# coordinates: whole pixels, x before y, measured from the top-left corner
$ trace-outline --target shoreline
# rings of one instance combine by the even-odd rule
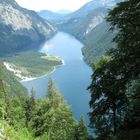
[[[54,67],[52,71],[48,72],[48,74],[45,74],[41,76],[37,77],[27,78],[19,81],[22,82],[26,82],[34,80],[48,76],[48,75],[53,73],[56,69],[57,65],[56,67]],[[61,66],[61,65],[60,64],[60,66]]]
[[[37,77],[33,77],[29,76],[30,77],[26,77],[22,75],[21,76],[21,71],[19,70],[14,69],[11,64],[10,66],[10,63],[6,62],[3,62],[3,63],[7,70],[8,70],[14,73],[16,77],[17,77],[20,79],[19,82],[23,83],[21,82],[26,82],[34,80],[40,78],[42,78],[51,74],[54,73],[58,66],[59,67],[64,66],[65,65],[65,61],[59,57],[57,58],[61,59],[62,64],[58,65],[53,67],[53,70],[47,73],[48,74],[44,74],[42,75]]]
[[[59,67],[65,65],[65,61],[59,57],[57,56],[55,56],[55,57],[60,59],[62,63],[62,64],[56,66],[55,65],[51,71],[45,74],[41,75],[37,77],[33,77],[29,75],[30,76],[24,76],[21,74],[22,72],[19,67],[19,69],[15,69],[13,64],[7,62],[3,62],[3,63],[7,70],[8,70],[14,73],[14,74],[18,79],[19,77],[19,82],[26,82],[34,80],[40,78],[47,76],[53,73],[54,73],[58,66]]]
[[[28,78],[24,80],[20,80],[20,82],[26,82],[34,80],[48,76],[56,71],[57,68],[65,65],[64,60],[60,60],[62,61],[62,64],[57,66],[54,66],[53,70],[51,71],[47,74],[37,77]]]

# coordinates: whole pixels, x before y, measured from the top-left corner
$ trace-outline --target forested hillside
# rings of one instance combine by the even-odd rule
[[[26,88],[23,87],[13,74],[10,73],[12,72],[9,72],[3,64],[4,63],[0,62],[0,91],[3,92],[2,90],[4,89],[4,93],[5,91],[8,96],[10,95],[15,96],[25,96],[27,95],[27,91]],[[1,93],[0,96],[2,96],[1,94],[3,93]],[[4,85],[1,85],[2,84]]]
[[[31,95],[26,96],[20,94],[24,91],[21,91],[16,95],[8,94],[7,89],[8,91],[8,81],[7,83],[7,87],[4,83],[4,80],[1,80],[0,85],[0,96],[1,94],[0,103],[0,137],[3,138],[10,140],[57,140],[64,140],[62,139],[69,140],[77,140],[82,139],[86,140],[88,138],[88,134],[87,129],[84,122],[84,120],[82,117],[79,123],[74,119],[72,112],[70,108],[57,88],[54,82],[50,79],[48,85],[48,90],[45,99],[35,99],[35,92],[33,88],[31,92]],[[6,78],[5,74],[2,79],[6,79]]]
[[[112,42],[113,36],[114,38],[117,32],[116,30],[112,32],[111,30],[110,32],[110,26],[107,22],[103,21],[102,23],[98,25],[89,33],[84,37],[83,41],[84,41],[86,45],[83,49],[82,47],[83,56],[84,54],[84,59],[87,63],[91,64],[92,62],[96,60],[101,56],[105,54],[105,52],[111,48],[112,48],[116,47],[116,43],[114,42]]]

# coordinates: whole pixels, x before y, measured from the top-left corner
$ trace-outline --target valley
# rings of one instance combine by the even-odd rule
[[[106,50],[110,48],[116,46],[111,41],[115,33],[109,32],[109,24],[106,23],[105,18],[108,13],[108,8],[112,8],[116,4],[117,0],[103,2],[96,2],[92,1],[86,4],[82,7],[76,11],[72,13],[63,14],[51,12],[46,10],[38,12],[38,16],[34,11],[29,11],[20,7],[17,3],[12,3],[8,0],[4,2],[1,2],[1,6],[4,5],[4,9],[2,8],[0,12],[6,11],[9,16],[8,21],[3,14],[2,19],[3,17],[2,23],[1,21],[3,33],[1,34],[5,34],[6,29],[8,32],[6,37],[9,41],[3,42],[7,39],[1,39],[2,42],[0,43],[2,51],[2,60],[7,69],[11,71],[17,78],[27,88],[29,93],[32,89],[35,89],[37,98],[44,98],[47,90],[47,85],[49,77],[53,78],[56,82],[63,93],[65,98],[71,106],[75,116],[78,121],[82,115],[86,117],[86,122],[88,125],[88,118],[87,114],[89,110],[88,104],[89,98],[88,93],[86,89],[90,82],[90,76],[92,73],[92,69],[87,65],[91,65],[93,61],[97,59],[101,56],[105,54]],[[82,101],[77,107],[76,105],[79,99]],[[9,7],[11,11],[13,11],[10,15]],[[12,4],[8,7],[8,3]],[[15,18],[14,14],[17,16]],[[14,17],[16,20],[13,20]],[[19,41],[19,45],[17,41]],[[45,20],[41,19],[44,18]]]
[[[20,0],[0,0],[0,140],[140,140],[140,80],[140,39],[140,4],[139,0],[77,0],[75,1],[59,0],[30,0],[26,1]]]
[[[32,80],[23,82],[21,83],[28,89],[29,93],[33,87],[36,92],[36,97],[39,98],[45,98],[47,89],[47,84],[50,77],[54,79],[59,87],[60,90],[63,94],[68,103],[71,107],[73,112],[76,119],[79,120],[82,114],[85,118],[88,125],[88,121],[89,123],[87,112],[88,114],[89,109],[88,104],[89,98],[89,94],[87,90],[86,91],[87,86],[90,82],[90,76],[92,73],[91,69],[83,60],[81,49],[83,46],[83,44],[77,40],[77,39],[70,35],[62,32],[58,32],[52,39],[48,41],[40,48],[40,52],[51,55],[58,56],[62,59],[63,59],[64,63],[62,66],[57,67],[55,71],[46,76],[41,77],[37,79]],[[76,103],[79,102],[78,104]]]
[[[82,42],[84,45],[82,49],[82,51],[84,58],[85,62],[89,64],[90,65],[97,59],[101,56],[105,54],[105,53],[108,49],[116,47],[116,45],[112,40],[115,36],[117,32],[118,31],[111,31],[110,29],[110,25],[106,22],[106,18],[108,14],[109,10],[115,7],[116,3],[122,1],[120,0],[115,0],[109,1],[111,0],[101,1],[103,0],[98,1],[94,0],[89,2],[82,7],[76,11],[72,13],[67,15],[60,19],[54,22],[52,20],[52,22],[58,29],[58,30],[66,32],[72,35]]]

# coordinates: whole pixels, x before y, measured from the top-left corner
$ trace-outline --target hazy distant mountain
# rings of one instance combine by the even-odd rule
[[[86,4],[78,10],[71,14],[67,16],[61,20],[56,24],[59,29],[63,31],[67,32],[73,35],[79,39],[85,44],[85,48],[83,49],[83,53],[87,62],[89,63],[93,61],[96,58],[104,53],[108,48],[113,47],[116,45],[112,43],[112,38],[113,38],[115,33],[108,32],[109,28],[109,24],[105,23],[105,17],[107,16],[109,9],[113,8],[116,4],[116,3],[122,1],[120,0],[92,0]]]
[[[56,31],[56,30],[49,22],[45,21],[33,11],[28,10],[20,7],[14,0],[0,0],[0,55],[8,54],[10,53],[28,49],[30,48],[34,48],[38,45],[44,40],[51,37]]]
[[[58,13],[52,12],[47,10],[43,10],[39,12],[38,11],[38,15],[45,19],[50,21],[51,23],[51,21],[55,21],[61,18],[63,15]]]
[[[93,0],[89,2],[79,9],[70,15],[68,15],[67,19],[74,18],[78,18],[83,16],[87,16],[91,11],[92,13],[94,9],[100,8],[104,7],[104,8],[108,9],[115,6],[116,4],[117,3],[123,0]]]
[[[38,11],[38,15],[47,20],[51,22],[57,22],[59,20],[63,19],[63,17],[71,13],[71,11],[67,10],[63,9],[65,10],[60,10],[56,12],[54,12],[47,10],[43,10],[39,12]]]

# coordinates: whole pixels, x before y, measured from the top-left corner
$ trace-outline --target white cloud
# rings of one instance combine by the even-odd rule
[[[72,11],[79,9],[79,8],[83,5],[89,1],[92,1],[90,0],[16,0],[16,2],[18,2],[22,7],[33,10],[38,11],[45,9],[47,10],[56,11],[63,9],[73,10]]]

